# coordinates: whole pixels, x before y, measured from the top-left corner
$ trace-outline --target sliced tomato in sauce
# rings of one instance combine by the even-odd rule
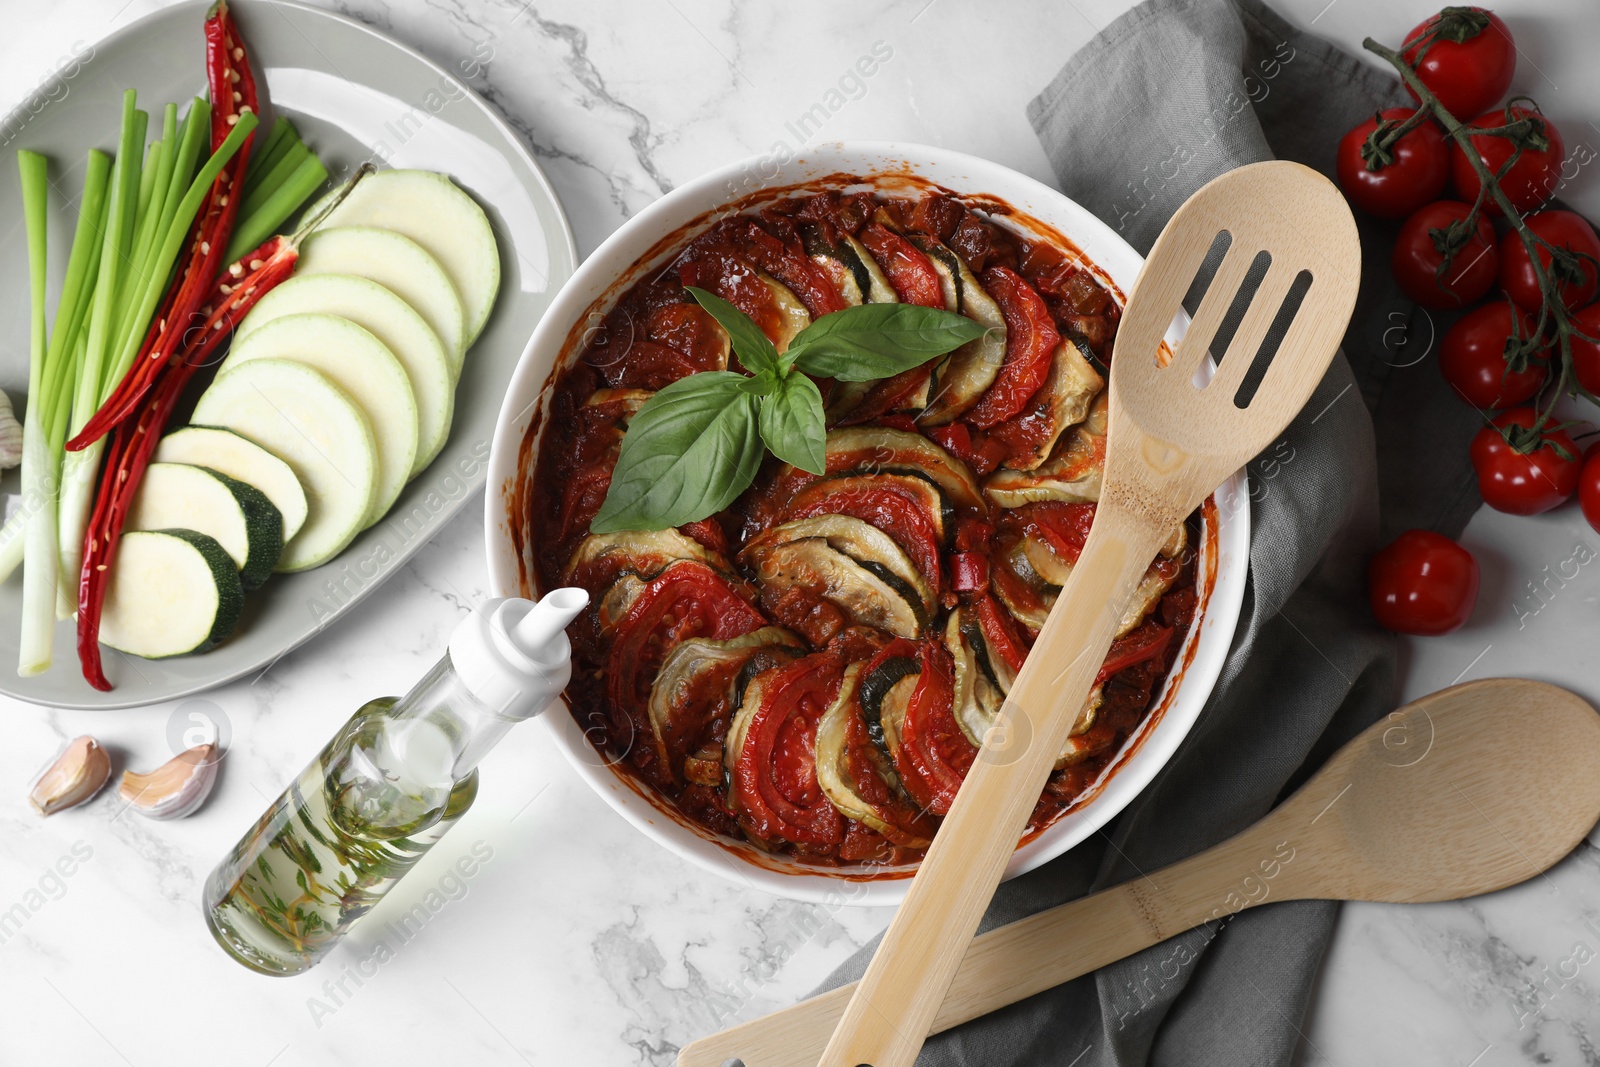
[[[824,270],[807,256],[797,238],[792,243],[780,239],[754,220],[747,220],[743,232],[743,247],[754,262],[792,290],[814,318],[842,309],[845,305],[833,283]]]
[[[1029,648],[1017,631],[1009,614],[992,595],[985,595],[974,602],[980,627],[989,652],[1001,659],[1013,674],[1021,669]]]
[[[711,315],[697,304],[678,303],[665,305],[651,311],[646,321],[646,333],[650,341],[660,344],[679,354],[687,365],[692,366],[695,372],[724,369],[728,346],[722,331]]]
[[[635,716],[647,705],[649,684],[668,651],[682,641],[696,636],[725,640],[748,633],[767,624],[760,612],[740,596],[720,573],[700,561],[678,560],[647,583],[621,619],[606,657],[605,670],[608,698],[616,711]]]
[[[921,642],[916,653],[920,671],[906,709],[899,747],[895,752],[895,764],[909,793],[923,808],[941,816],[947,813],[978,751],[966,737],[955,719],[953,705],[953,659],[941,641],[931,638]]]
[[[927,307],[944,308],[943,291],[939,276],[928,257],[903,237],[879,223],[871,223],[863,228],[859,238],[883,270],[901,301]]]
[[[873,385],[857,405],[838,421],[841,426],[857,425],[875,421],[883,422],[886,414],[906,408],[911,400],[919,395],[932,372],[931,364],[924,364],[898,373]]]
[[[1070,503],[1058,501],[1045,501],[1027,505],[1013,512],[1022,522],[1024,530],[1035,534],[1045,541],[1058,556],[1069,564],[1076,564],[1088,537],[1097,508],[1095,503]]]
[[[1125,669],[1159,659],[1165,655],[1175,631],[1170,627],[1151,622],[1147,622],[1114,641],[1101,668],[1096,677],[1096,684],[1100,684]]]
[[[995,266],[983,272],[982,281],[985,289],[999,306],[1006,323],[1006,348],[1004,360],[995,381],[964,418],[976,428],[987,429],[1019,414],[1048,377],[1055,351],[1061,340],[1044,299],[1019,275],[1007,267]]]
[[[963,422],[957,421],[940,426],[923,428],[923,432],[953,456],[968,465],[978,477],[984,477],[991,473],[1013,453],[1011,446],[980,431],[974,431]]]
[[[833,653],[820,652],[762,674],[761,700],[748,722],[742,746],[734,761],[732,780],[739,809],[751,829],[761,838],[816,845],[838,845],[844,838],[846,821],[823,792],[816,775],[815,740],[819,721],[838,693],[845,663]]]
[[[712,248],[679,265],[679,278],[684,285],[705,289],[727,300],[753,320],[774,343],[783,336],[784,318],[773,293],[751,262],[726,251]],[[730,355],[730,368],[735,369],[731,364],[737,363],[736,357]]]

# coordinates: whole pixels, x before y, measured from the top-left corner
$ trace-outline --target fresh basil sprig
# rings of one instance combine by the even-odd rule
[[[729,302],[705,290],[689,286],[688,292],[728,332],[734,352],[749,375],[728,371],[701,371],[666,386],[642,405],[629,424],[604,502],[590,528],[597,533],[667,529],[705,518],[727,507],[754,480],[766,449],[785,462],[815,474],[825,473],[825,425],[822,396],[811,376],[860,382],[885,378],[920,365],[980,337],[985,327],[953,312],[907,304],[866,304],[823,316],[796,335],[782,355],[754,321]]]

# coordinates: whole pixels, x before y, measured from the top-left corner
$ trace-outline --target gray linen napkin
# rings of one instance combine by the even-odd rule
[[[1448,395],[1426,355],[1441,326],[1398,296],[1386,269],[1393,227],[1361,220],[1365,257],[1361,294],[1342,354],[1285,436],[1249,465],[1252,503],[1251,577],[1230,656],[1200,721],[1167,767],[1107,830],[1049,865],[1003,885],[983,922],[987,929],[1173,862],[1240,831],[1261,816],[1343,742],[1393,707],[1397,649],[1365,608],[1364,562],[1378,544],[1380,486],[1385,537],[1411,525],[1457,534],[1478,504],[1465,453],[1478,416]],[[1066,192],[1146,252],[1175,208],[1205,181],[1238,165],[1268,158],[1289,158],[1330,173],[1337,138],[1375,109],[1400,101],[1395,80],[1291,25],[1254,0],[1149,0],[1122,17],[1076,54],[1030,106],[1029,116]],[[919,1063],[954,1067],[1283,1064],[1290,1061],[1337,907],[1331,902],[1270,904],[1178,936],[1148,951],[929,1040]],[[875,945],[861,951],[830,977],[827,988],[859,977]]]

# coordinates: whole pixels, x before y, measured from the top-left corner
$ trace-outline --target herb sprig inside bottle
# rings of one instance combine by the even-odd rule
[[[590,528],[595,533],[660,530],[703,519],[729,506],[752,482],[768,449],[781,460],[815,474],[825,474],[825,426],[822,395],[811,376],[863,382],[890,377],[947,353],[983,335],[984,326],[953,312],[904,303],[860,305],[823,316],[797,334],[781,355],[752,319],[720,296],[692,286],[687,291],[728,333],[734,353],[749,375],[729,370],[696,372],[657,391],[631,418],[604,502]]]

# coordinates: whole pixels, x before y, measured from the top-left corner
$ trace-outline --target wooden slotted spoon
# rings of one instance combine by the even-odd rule
[[[1176,212],[1153,247],[1129,297],[1116,339],[1109,381],[1107,451],[1099,506],[1088,541],[820,1062],[823,1067],[911,1067],[1101,663],[1135,586],[1172,530],[1232,473],[1275,439],[1310,396],[1329,364],[1351,314],[1359,279],[1360,251],[1355,224],[1339,190],[1312,169],[1275,160],[1239,168],[1207,183]],[[1193,321],[1167,366],[1159,362],[1160,343],[1212,245],[1222,231],[1232,238]],[[1214,338],[1261,251],[1272,259],[1211,380],[1196,384]],[[1281,308],[1294,316],[1264,371],[1247,377]],[[1311,279],[1296,312],[1284,303],[1305,271]]]
[[[1245,832],[1174,865],[984,934],[972,942],[929,1032],[940,1032],[1121,959],[1194,926],[1271,900],[1334,899],[1409,903],[1455,899],[1490,892],[1531,878],[1566,856],[1600,817],[1600,718],[1584,700],[1552,685],[1517,679],[1490,679],[1447,688],[1397,710],[1347,744],[1293,796]],[[809,1067],[817,1062],[855,987],[849,985],[692,1043],[680,1051],[678,1067],[720,1067],[734,1059],[749,1067]]]

